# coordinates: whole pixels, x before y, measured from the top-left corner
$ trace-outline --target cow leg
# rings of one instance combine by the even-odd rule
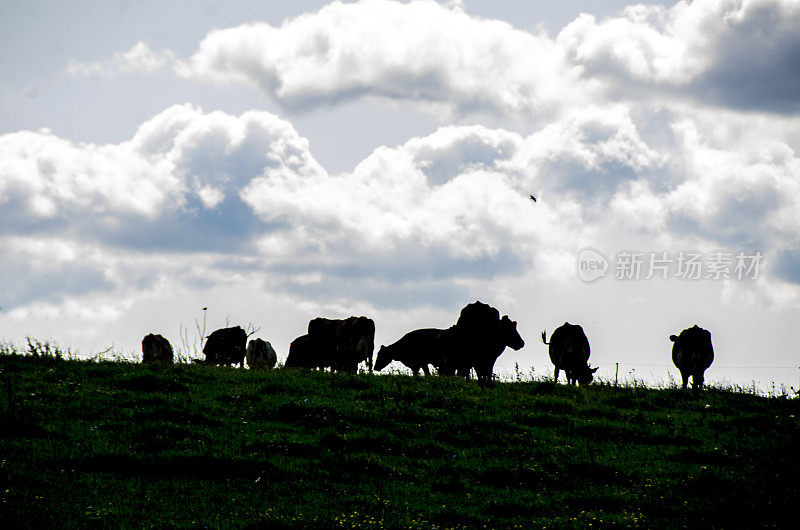
[[[422,365],[422,367],[423,372],[426,376],[430,376],[430,372],[427,364]]]
[[[702,373],[694,373],[692,376],[692,382],[693,390],[697,391],[702,390],[704,382],[704,378]]]
[[[485,386],[486,377],[486,373],[483,368],[479,363],[475,368],[476,376],[477,381],[481,387]]]
[[[494,360],[490,359],[486,359],[485,361],[478,363],[478,366],[476,366],[476,372],[478,376],[479,381],[482,382],[482,386],[492,385],[493,380],[493,372]]]
[[[555,367],[554,372],[554,382],[557,382],[559,377],[560,369],[557,367]]]
[[[689,373],[686,371],[681,370],[682,384],[682,389],[686,389],[688,385]]]

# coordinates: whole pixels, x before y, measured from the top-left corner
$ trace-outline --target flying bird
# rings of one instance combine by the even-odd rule
[[[529,196],[532,201],[535,202],[536,202],[536,198],[532,195]]]

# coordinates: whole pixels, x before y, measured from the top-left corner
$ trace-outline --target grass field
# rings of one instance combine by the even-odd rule
[[[507,382],[483,390],[473,381],[442,377],[346,375],[283,369],[266,372],[188,365],[157,367],[121,362],[93,362],[0,354],[0,528],[281,527],[285,528],[721,528],[796,527],[800,502],[800,402],[712,388],[698,398],[677,389],[653,389],[597,385],[575,388],[547,381]]]

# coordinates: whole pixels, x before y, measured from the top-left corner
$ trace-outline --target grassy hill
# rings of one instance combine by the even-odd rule
[[[458,378],[355,375],[286,370],[259,373],[246,370],[185,365],[153,367],[130,363],[71,361],[0,354],[0,528],[110,527],[462,528],[680,528],[795,527],[800,500],[800,401],[710,389],[694,400],[690,392],[596,385],[574,388],[545,381],[500,383],[486,390]]]

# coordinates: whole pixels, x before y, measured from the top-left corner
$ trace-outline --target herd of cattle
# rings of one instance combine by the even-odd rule
[[[308,333],[292,341],[284,367],[289,368],[329,368],[333,371],[355,373],[360,363],[365,362],[369,371],[381,370],[394,361],[402,362],[416,374],[421,370],[430,376],[429,366],[433,366],[439,375],[457,375],[468,378],[473,368],[481,385],[491,383],[495,361],[507,346],[517,351],[525,345],[517,330],[517,323],[489,305],[477,301],[463,308],[455,325],[446,329],[428,328],[411,331],[391,345],[381,346],[373,365],[375,323],[367,317],[351,317],[344,319],[315,318],[309,322]],[[240,326],[218,329],[209,335],[203,348],[205,359],[194,361],[203,364],[243,366],[245,359],[251,369],[273,368],[277,362],[277,355],[269,342],[256,338],[247,343],[247,334]],[[590,345],[581,326],[566,323],[552,332],[549,343],[543,330],[541,339],[548,346],[556,381],[562,369],[570,383],[589,384],[597,370],[589,365]],[[668,338],[673,342],[672,358],[682,377],[682,387],[686,389],[690,375],[694,391],[702,388],[705,371],[714,360],[710,332],[696,325]],[[149,334],[142,340],[143,362],[173,362],[173,350],[167,339],[160,335]]]

